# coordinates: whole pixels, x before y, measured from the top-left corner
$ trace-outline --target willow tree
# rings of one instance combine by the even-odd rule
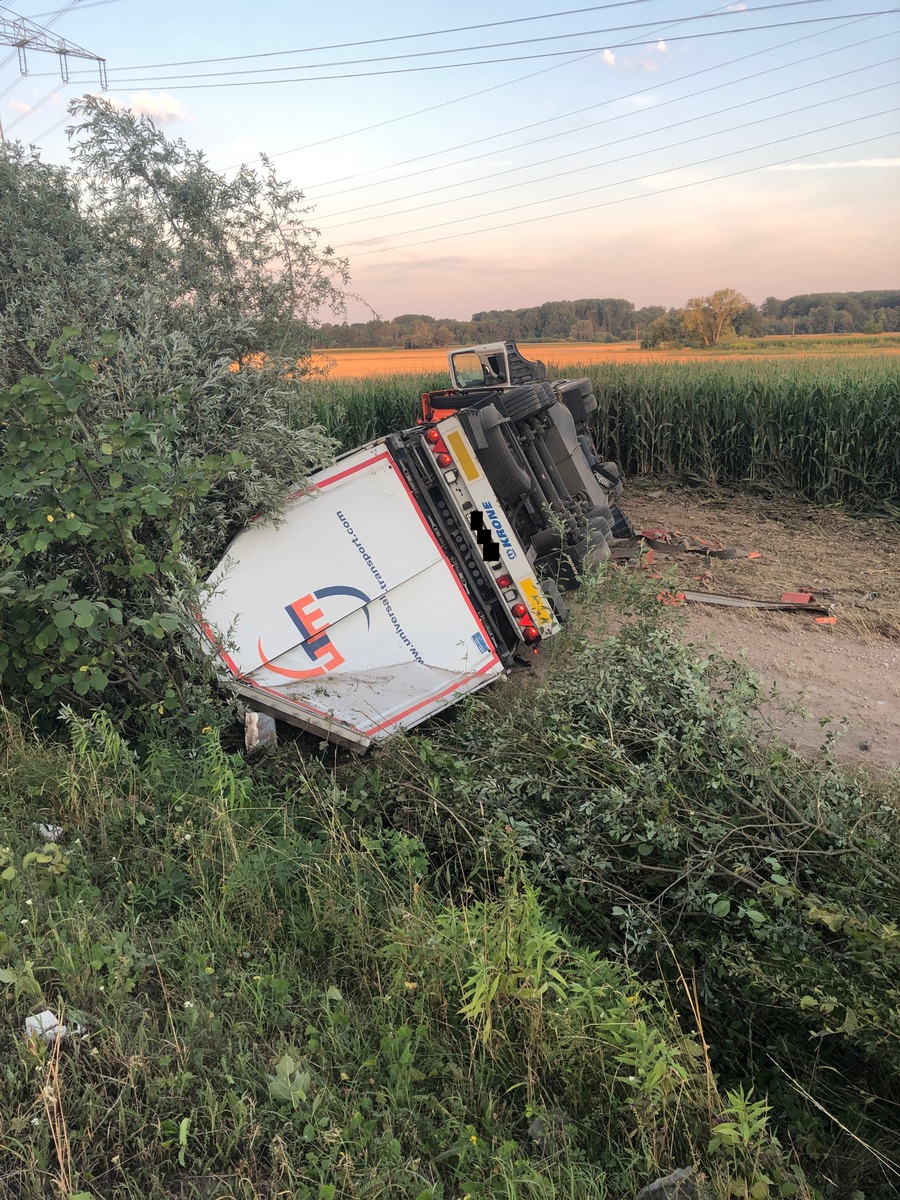
[[[226,179],[181,140],[171,141],[149,121],[94,97],[75,103],[70,167],[49,166],[34,152],[15,145],[0,162],[0,424],[8,433],[0,442],[0,641],[14,649],[0,655],[0,690],[35,710],[99,691],[121,713],[168,711],[192,694],[192,658],[184,620],[195,599],[197,582],[218,559],[227,541],[252,515],[277,516],[290,486],[332,458],[333,445],[315,421],[302,366],[320,310],[342,313],[347,264],[320,241],[299,188],[278,179],[269,161]]]

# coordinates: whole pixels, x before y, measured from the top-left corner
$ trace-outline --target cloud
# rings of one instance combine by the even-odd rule
[[[765,169],[772,171],[805,171],[876,168],[895,167],[900,166],[900,157],[893,158],[870,158],[854,160],[842,160],[813,163],[802,162],[771,165]]]
[[[155,95],[149,92],[144,91],[131,94],[129,105],[132,111],[139,115],[149,116],[158,124],[168,124],[178,120],[191,121],[195,119],[177,99],[164,92]]]
[[[10,102],[10,107],[15,111],[22,114],[26,114],[32,111],[32,106],[20,100],[13,98]]]
[[[618,61],[618,68],[626,72],[654,72],[658,70],[658,63],[655,58],[650,55],[645,55],[638,57],[627,57],[617,60],[615,53],[607,48],[602,52],[601,59],[607,66],[616,67]],[[661,54],[668,54],[669,50],[665,41],[661,40],[649,49]]]
[[[724,12],[743,12],[747,10],[747,6],[746,3],[741,2],[739,3],[732,3],[724,6]]]
[[[156,95],[146,92],[131,93],[128,104],[107,94],[87,93],[93,98],[103,99],[115,109],[121,111],[129,109],[137,115],[149,117],[158,124],[168,124],[178,120],[191,121],[196,120],[178,100],[163,91]]]

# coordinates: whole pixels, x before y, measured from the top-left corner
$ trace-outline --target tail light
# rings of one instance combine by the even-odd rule
[[[541,637],[540,632],[537,627],[529,623],[521,626],[523,639],[527,645],[532,645],[539,641]]]
[[[433,426],[426,430],[424,436],[435,457],[438,466],[445,470],[454,466],[454,461],[439,431]]]
[[[527,616],[528,610],[525,604],[521,603],[517,603],[512,606],[511,611],[512,615],[517,619]]]
[[[505,574],[497,578],[496,582],[499,588],[504,589],[512,586],[512,578],[508,575]]]

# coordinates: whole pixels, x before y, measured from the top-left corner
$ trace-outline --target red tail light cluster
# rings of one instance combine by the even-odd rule
[[[425,438],[429,445],[435,457],[437,465],[442,469],[447,469],[453,467],[454,461],[439,431],[435,427],[431,427],[425,431]]]

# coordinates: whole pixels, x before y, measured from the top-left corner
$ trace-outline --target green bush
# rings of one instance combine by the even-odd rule
[[[285,409],[300,402],[274,369],[260,377],[229,370],[227,360],[209,361],[205,379],[169,392],[116,386],[131,371],[130,351],[109,344],[107,359],[87,364],[58,350],[44,371],[0,392],[0,514],[5,532],[0,551],[0,688],[8,701],[54,720],[61,703],[92,705],[98,696],[134,730],[173,713],[186,728],[203,725],[211,700],[211,674],[190,630],[202,580],[220,557],[229,538],[255,515],[278,515],[290,485],[327,457],[331,445],[309,421],[293,431]],[[171,384],[183,346],[169,346],[175,361],[153,358],[151,339],[141,370]]]
[[[848,1184],[883,1179],[878,1154],[896,1161],[900,1148],[891,1114],[900,1099],[900,946],[900,856],[896,836],[899,794],[896,782],[856,779],[827,764],[809,762],[763,737],[754,716],[759,687],[742,667],[714,657],[702,657],[665,629],[638,623],[600,645],[574,636],[543,684],[502,698],[470,701],[461,717],[427,736],[410,736],[383,749],[355,787],[372,821],[419,836],[449,889],[492,895],[501,870],[484,831],[507,827],[554,916],[597,952],[621,959],[650,979],[663,976],[686,1016],[700,1014],[713,1065],[735,1084],[749,1070],[755,1085],[770,1094],[808,1163],[822,1163],[837,1140],[830,1168]],[[870,1157],[856,1138],[875,1147]]]

